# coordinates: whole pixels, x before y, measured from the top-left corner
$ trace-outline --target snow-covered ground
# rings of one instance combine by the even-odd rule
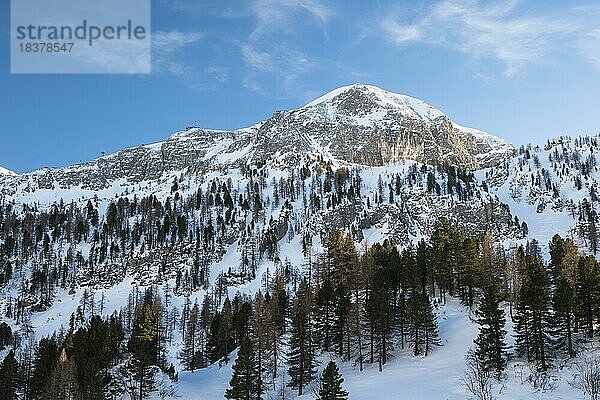
[[[7,169],[1,166],[0,167],[0,175],[10,175],[8,176],[17,175],[12,171]]]
[[[439,331],[443,344],[426,357],[413,357],[410,348],[403,350],[395,349],[393,356],[380,373],[377,365],[364,364],[364,370],[360,372],[354,362],[343,362],[334,356],[324,355],[320,357],[319,373],[329,360],[334,360],[338,365],[345,381],[343,386],[349,393],[349,400],[462,400],[471,398],[463,383],[464,373],[466,369],[465,355],[473,345],[473,340],[477,335],[478,327],[470,318],[468,309],[464,307],[455,299],[450,298],[447,304],[437,306]],[[504,375],[499,381],[493,380],[493,392],[497,400],[520,400],[539,399],[566,400],[585,399],[580,390],[574,386],[579,372],[579,366],[585,364],[592,356],[600,354],[600,350],[596,349],[597,343],[590,343],[592,350],[584,356],[568,361],[559,358],[554,361],[555,368],[548,373],[548,382],[545,387],[535,387],[531,380],[532,375],[537,376],[526,363],[520,360],[513,360],[509,362]],[[207,400],[222,399],[225,391],[229,386],[232,365],[235,357],[235,351],[228,365],[219,366],[215,365],[193,373],[183,372],[179,374],[178,392],[182,399],[197,400]],[[312,399],[316,381],[305,389],[305,394],[299,397],[289,389],[285,391],[285,398]],[[264,399],[281,399],[281,389],[265,393]],[[512,324],[507,321],[507,343],[512,344]]]

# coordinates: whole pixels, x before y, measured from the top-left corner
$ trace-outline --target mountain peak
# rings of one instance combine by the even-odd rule
[[[312,101],[305,105],[302,109],[324,108],[328,110],[330,115],[332,113],[339,114],[366,114],[390,110],[396,111],[403,115],[424,120],[429,121],[445,116],[442,112],[424,101],[405,95],[385,90],[376,86],[358,83],[335,89]]]

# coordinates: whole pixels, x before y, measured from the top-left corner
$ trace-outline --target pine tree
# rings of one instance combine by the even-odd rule
[[[433,311],[433,307],[427,294],[417,291],[413,291],[410,296],[407,302],[407,313],[409,329],[409,339],[413,348],[413,353],[415,356],[423,354],[427,357],[433,346],[438,346],[442,344],[439,338],[437,327],[437,319]]]
[[[547,274],[543,264],[536,255],[530,254],[525,256],[523,279],[517,301],[515,319],[515,344],[517,355],[526,356],[528,360],[538,362],[540,370],[545,371],[550,365],[550,352],[552,345],[550,313],[550,297]]]
[[[552,302],[554,311],[553,322],[553,332],[556,337],[556,348],[565,350],[570,357],[575,357],[575,352],[573,342],[573,335],[576,321],[577,301],[577,294],[576,290],[577,280],[577,267],[579,260],[579,256],[577,247],[571,239],[563,240],[558,234],[553,236],[549,244],[550,258],[549,266],[553,285]]]
[[[432,271],[432,286],[438,283],[441,299],[445,302],[446,293],[451,286],[453,263],[450,254],[451,249],[449,236],[452,227],[447,219],[441,218],[437,223],[436,228],[431,236],[431,259],[433,268]]]
[[[577,285],[576,290],[579,306],[579,315],[586,330],[587,335],[590,339],[594,334],[594,319],[597,315],[599,310],[598,303],[600,299],[600,268],[596,259],[592,256],[586,256],[579,259],[577,270]]]
[[[428,356],[435,346],[441,346],[442,343],[439,337],[437,321],[437,317],[434,312],[432,304],[429,297],[425,292],[421,296],[422,300],[421,301],[424,314],[424,320],[423,329],[425,340],[424,342],[425,348],[424,356]]]
[[[257,362],[254,346],[251,340],[247,335],[240,339],[240,345],[236,359],[232,369],[232,377],[230,381],[230,388],[227,389],[224,397],[228,399],[243,400],[260,400],[264,391],[262,380],[261,372]]]
[[[348,400],[348,392],[341,387],[344,381],[335,362],[330,361],[324,370],[320,378],[319,388],[316,396],[317,400]]]
[[[0,322],[0,350],[2,350],[8,345],[9,345],[13,338],[13,336],[12,331],[10,327],[6,322],[2,322],[1,324]]]
[[[394,291],[397,275],[399,258],[394,244],[386,240],[383,245],[375,244],[369,251],[367,256],[372,258],[367,288],[367,296],[365,302],[365,310],[368,323],[371,357],[372,363],[376,352],[380,372],[387,362],[388,354],[392,347],[391,335],[394,327]]]
[[[321,284],[317,288],[315,296],[315,307],[314,314],[316,339],[317,343],[323,351],[330,351],[333,343],[333,328],[335,316],[335,306],[334,289],[328,276],[322,278]]]
[[[289,297],[285,287],[285,280],[283,276],[277,273],[273,279],[272,287],[271,304],[270,309],[272,313],[272,319],[278,333],[283,335],[286,331],[286,318],[288,315],[288,309]]]
[[[573,341],[573,325],[575,321],[576,301],[576,293],[572,283],[567,277],[561,274],[555,281],[555,287],[552,300],[553,300],[554,315],[553,317],[554,333],[557,337],[557,349],[565,349],[571,358],[575,356]]]
[[[499,262],[498,255],[495,250],[495,246],[494,239],[489,231],[483,236],[481,243],[481,249],[480,272],[478,276],[479,279],[482,283],[481,287],[490,284],[496,285],[496,286],[500,292],[500,285],[502,282],[502,276],[501,263]]]
[[[21,388],[23,381],[23,376],[19,365],[14,356],[14,351],[11,349],[0,365],[0,399],[5,400],[13,400],[17,399],[17,391]]]
[[[210,362],[216,362],[221,360],[227,363],[229,353],[235,348],[233,331],[231,303],[228,298],[226,298],[221,312],[216,312],[211,321],[207,346],[207,350]]]
[[[50,384],[50,378],[58,357],[58,350],[55,338],[42,338],[40,341],[36,350],[33,366],[33,371],[30,383],[30,396],[34,399],[49,399],[50,397],[46,390]]]
[[[555,284],[561,274],[562,265],[565,255],[566,251],[565,242],[559,234],[554,235],[549,243],[549,250],[550,258],[549,267],[552,278]]]
[[[478,335],[474,342],[476,346],[475,355],[482,364],[483,368],[487,371],[495,371],[498,375],[503,371],[506,365],[506,350],[507,346],[505,342],[506,331],[504,328],[506,322],[504,312],[499,306],[500,300],[497,290],[493,285],[487,285],[483,291],[483,296],[478,309],[475,314],[477,324],[480,326]]]
[[[62,350],[55,367],[59,373],[56,378],[60,381],[63,374],[68,374],[67,365],[76,361],[77,365],[76,375],[78,391],[83,398],[93,400],[105,398],[102,390],[105,383],[105,371],[111,362],[115,360],[119,348],[115,344],[117,338],[112,337],[115,333],[111,328],[111,324],[104,321],[98,315],[91,318],[89,326],[80,328],[72,335],[67,336],[64,345],[66,350],[64,355],[66,359],[62,359]],[[57,388],[60,392],[64,389]],[[64,383],[70,385],[70,381]],[[70,355],[74,358],[69,360]]]
[[[199,322],[199,306],[196,300],[189,313],[187,320],[187,327],[185,330],[186,334],[184,337],[184,342],[181,356],[184,366],[188,370],[193,371],[203,366],[203,359],[201,341],[202,334]]]
[[[238,292],[234,298],[232,305],[232,318],[233,340],[234,344],[237,346],[242,338],[247,335],[250,330],[250,321],[253,313],[251,301],[245,298]]]
[[[310,288],[304,279],[300,284],[296,297],[292,311],[292,318],[291,335],[289,341],[288,366],[288,372],[292,380],[287,385],[298,390],[298,396],[302,395],[304,387],[314,379],[316,371],[316,356],[314,352],[314,348],[310,316],[311,300]]]
[[[57,365],[53,372],[49,389],[48,389],[54,399],[72,399],[76,397],[78,393],[78,387],[76,379],[76,365],[73,357],[69,358],[65,349],[63,348],[57,361]],[[86,399],[93,397],[86,397]]]
[[[327,290],[332,290],[333,292],[329,299],[333,301],[333,319],[330,332],[337,349],[338,355],[343,356],[346,352],[346,358],[350,358],[350,340],[349,329],[350,325],[349,316],[351,308],[351,299],[352,279],[355,270],[358,266],[358,254],[350,236],[339,230],[335,230],[328,235],[325,242],[327,249],[324,279],[329,281]]]

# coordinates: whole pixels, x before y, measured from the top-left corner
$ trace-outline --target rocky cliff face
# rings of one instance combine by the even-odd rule
[[[471,170],[497,165],[515,152],[510,143],[481,131],[463,127],[454,123],[440,111],[422,101],[406,96],[396,94],[368,85],[357,84],[335,90],[297,110],[276,113],[258,129],[257,151],[254,156],[263,160],[288,153],[286,162],[294,161],[303,153],[309,151],[322,151],[337,159],[362,165],[377,166],[408,160],[429,164],[448,164]]]
[[[407,96],[396,94],[368,85],[358,84],[337,89],[296,110],[275,112],[271,118],[252,127],[235,131],[216,131],[193,128],[174,134],[163,142],[128,149],[79,165],[63,168],[44,169],[18,176],[0,173],[0,183],[4,193],[12,194],[18,190],[30,191],[45,189],[78,187],[89,190],[103,189],[120,180],[132,184],[160,178],[163,174],[178,171],[196,173],[204,173],[212,169],[249,163],[269,163],[279,167],[292,167],[310,152],[345,162],[370,166],[378,166],[409,160],[431,165],[453,165],[470,171],[499,164],[515,152],[513,146],[506,141],[475,129],[466,128],[454,123],[440,111],[422,101]]]

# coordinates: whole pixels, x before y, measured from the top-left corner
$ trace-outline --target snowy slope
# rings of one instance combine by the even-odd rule
[[[0,167],[0,175],[10,176],[14,176],[17,174],[1,166]]]
[[[476,174],[480,180],[487,180],[491,190],[506,204],[510,206],[512,213],[528,223],[530,238],[536,238],[544,248],[555,233],[574,238],[582,250],[590,251],[592,245],[586,236],[586,231],[590,229],[586,215],[582,215],[582,208],[587,202],[592,210],[597,210],[598,202],[596,195],[600,186],[600,172],[597,165],[598,136],[583,136],[574,138],[564,137],[550,140],[544,145],[530,145],[521,148],[516,156],[503,165]]]
[[[354,84],[335,89],[316,99],[310,102],[300,109],[309,110],[316,108],[324,108],[329,115],[341,114],[343,103],[355,91],[360,91],[367,97],[381,108],[395,109],[400,111],[403,114],[415,118],[425,119],[431,121],[443,116],[442,112],[421,100],[408,96],[387,91],[375,86],[360,84]],[[374,113],[367,118],[355,118],[356,123],[360,123],[366,120],[374,123],[381,115]]]
[[[353,362],[344,362],[335,357],[320,357],[319,373],[331,359],[337,363],[344,378],[343,386],[349,393],[349,400],[460,400],[469,399],[470,395],[465,388],[462,381],[466,367],[465,355],[473,346],[473,339],[477,336],[478,327],[470,318],[469,311],[455,300],[451,298],[447,305],[440,305],[437,309],[440,334],[443,344],[427,357],[413,357],[409,349],[396,349],[390,362],[379,373],[377,365],[366,365],[361,373]],[[515,360],[508,363],[505,374],[501,380],[493,384],[493,393],[496,400],[562,400],[585,399],[580,390],[573,386],[580,372],[579,367],[592,357],[600,354],[600,349],[592,349],[589,354],[567,362],[559,360],[560,368],[550,373],[549,384],[545,387],[535,388],[529,380],[537,375],[525,363]],[[193,373],[181,372],[178,387],[178,394],[183,398],[191,400],[203,400],[224,399],[223,394],[229,386],[232,363],[220,367],[216,365]],[[291,390],[285,390],[285,399],[313,399],[313,391],[315,387],[314,383],[306,388],[306,394],[299,397]],[[265,394],[264,399],[281,399],[281,389],[276,392],[270,390]],[[512,324],[507,322],[507,331],[512,332]],[[233,352],[232,361],[237,355]]]

